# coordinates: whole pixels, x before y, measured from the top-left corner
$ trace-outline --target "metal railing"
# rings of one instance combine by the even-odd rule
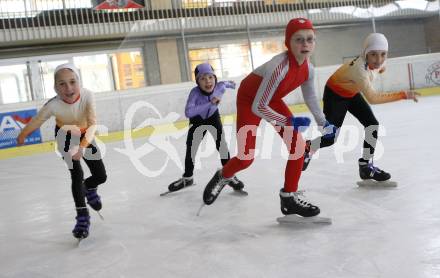
[[[127,35],[159,35],[165,32],[179,34],[183,29],[187,32],[206,30],[230,28],[240,29],[250,25],[254,28],[273,26],[283,26],[291,17],[302,16],[311,18],[316,25],[333,23],[363,21],[386,17],[419,16],[428,16],[439,13],[439,0],[425,1],[419,0],[395,1],[383,0],[379,1],[361,0],[322,1],[316,0],[266,0],[260,1],[240,0],[234,1],[212,0],[152,0],[136,1],[144,4],[142,8],[135,9],[129,8],[98,9],[92,4],[92,0],[42,0],[37,1],[21,0],[0,0],[0,42],[13,42],[52,39],[50,40],[80,37],[94,37],[98,36],[123,37]],[[96,4],[106,0],[93,0]]]

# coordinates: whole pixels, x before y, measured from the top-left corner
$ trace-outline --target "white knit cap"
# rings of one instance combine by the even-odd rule
[[[365,38],[363,46],[363,55],[365,59],[366,57],[367,53],[374,50],[377,51],[388,51],[388,42],[386,38],[383,34],[379,33],[371,33]]]
[[[74,72],[77,77],[78,80],[80,80],[80,75],[78,69],[71,63],[63,63],[65,64],[58,65],[55,70],[54,75],[56,75],[58,71],[59,71],[63,69],[69,69]]]

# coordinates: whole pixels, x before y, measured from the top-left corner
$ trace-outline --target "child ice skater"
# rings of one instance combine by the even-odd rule
[[[319,106],[314,87],[314,69],[309,59],[315,47],[315,32],[311,21],[303,18],[295,18],[288,23],[285,33],[285,44],[288,50],[275,56],[269,61],[257,68],[242,81],[238,91],[237,100],[237,135],[238,155],[230,160],[223,168],[217,171],[206,187],[203,196],[205,204],[212,204],[223,188],[236,173],[250,166],[253,161],[257,130],[262,118],[273,125],[282,138],[288,149],[290,154],[285,170],[284,181],[284,188],[280,189],[281,210],[283,214],[296,214],[307,217],[314,216],[320,213],[319,208],[300,198],[297,191],[303,163],[303,155],[305,144],[299,131],[308,127],[310,123],[309,117],[294,116],[282,99],[300,85],[306,106],[307,105],[319,126],[324,127],[330,132],[334,130],[333,125],[327,122]]]
[[[386,37],[380,33],[371,33],[365,39],[361,55],[353,60],[342,65],[328,80],[325,87],[323,98],[324,106],[323,110],[327,120],[332,123],[339,129],[342,125],[348,111],[365,127],[365,139],[363,145],[363,153],[358,162],[359,166],[359,175],[362,180],[372,179],[376,181],[385,181],[391,178],[390,174],[373,165],[373,159],[376,143],[378,136],[378,122],[371,109],[367,101],[371,104],[378,104],[396,101],[404,99],[410,99],[417,102],[419,93],[412,91],[406,91],[392,92],[388,93],[375,91],[372,85],[374,78],[385,70],[384,64],[387,58],[388,48],[388,43]],[[327,147],[333,144],[337,137],[330,138],[323,136],[307,142],[306,150],[304,156],[304,161],[303,170],[305,170],[310,162],[313,154],[320,148]]]
[[[54,77],[55,82],[54,86],[57,96],[49,100],[41,109],[38,113],[23,129],[17,138],[17,145],[23,145],[26,137],[39,127],[53,115],[56,121],[55,134],[58,146],[58,150],[61,154],[70,172],[72,182],[71,187],[74,201],[76,208],[76,224],[72,232],[74,237],[81,239],[87,237],[89,233],[90,218],[85,199],[87,199],[88,205],[98,212],[102,207],[102,203],[97,191],[98,186],[106,181],[106,171],[102,159],[100,151],[94,140],[96,128],[95,101],[94,103],[93,93],[81,87],[79,72],[74,65],[68,63],[59,65],[55,70]],[[80,161],[82,157],[91,171],[91,176],[84,180],[84,176]]]
[[[216,148],[219,152],[222,165],[226,164],[230,158],[219,111],[218,106],[227,87],[228,88],[235,89],[235,83],[231,81],[224,81],[217,82],[217,78],[211,65],[207,63],[197,65],[194,72],[197,86],[192,89],[189,95],[185,109],[185,114],[189,121],[190,127],[187,136],[186,144],[185,167],[185,171],[182,178],[170,184],[168,188],[169,192],[177,191],[187,186],[193,185],[194,160],[199,146],[207,131],[211,133],[216,143]],[[237,177],[232,176],[228,183],[235,191],[243,191],[244,185]]]

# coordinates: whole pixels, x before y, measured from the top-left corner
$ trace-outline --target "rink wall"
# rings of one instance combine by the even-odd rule
[[[184,115],[184,109],[188,93],[195,84],[191,82],[177,84],[154,86],[131,90],[96,94],[97,115],[101,133],[100,139],[105,142],[123,140],[123,130],[132,130],[142,126],[142,128],[132,133],[133,138],[147,136],[153,132],[157,133],[158,126],[163,133],[174,128],[183,128],[188,125]],[[375,88],[379,91],[387,91],[406,90],[410,88],[416,89],[425,96],[429,95],[440,94],[440,53],[434,53],[407,57],[391,58],[387,60],[386,71],[376,79]],[[50,119],[41,128],[42,144],[0,150],[0,159],[16,156],[49,151],[53,150],[54,119]],[[235,90],[228,89],[224,95],[220,109],[222,115],[234,115],[236,111],[235,101],[238,85],[243,78],[232,79],[238,84]],[[321,67],[315,69],[315,85],[320,98],[322,98],[323,89],[328,78],[340,65]],[[307,111],[299,88],[295,92],[284,98],[294,111],[298,113]],[[46,101],[1,105],[0,113],[16,111],[35,108],[39,109]]]

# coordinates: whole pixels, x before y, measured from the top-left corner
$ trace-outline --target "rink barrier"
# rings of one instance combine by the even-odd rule
[[[55,140],[42,143],[9,148],[0,150],[0,160],[23,156],[26,156],[52,152],[56,150]],[[137,131],[131,131],[131,137],[134,139],[144,138],[150,136],[154,131],[157,136],[157,134],[165,134],[175,132],[176,128],[180,130],[188,127],[188,120],[182,120],[180,121],[143,128]],[[110,132],[106,135],[97,135],[98,139],[105,143],[117,142],[124,140],[124,131]],[[440,87],[432,87],[430,88],[416,89],[423,97],[440,95]],[[296,113],[301,113],[308,112],[308,107],[304,104],[289,105],[290,110]],[[222,120],[225,125],[231,124],[236,121],[236,114],[230,114],[228,115],[223,115]],[[322,108],[322,101],[321,106]]]

